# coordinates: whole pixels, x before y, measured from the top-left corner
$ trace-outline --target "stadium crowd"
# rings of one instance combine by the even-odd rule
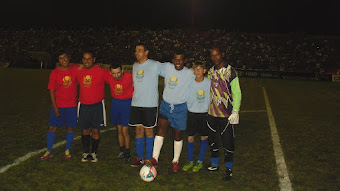
[[[135,29],[127,27],[95,26],[66,26],[61,27],[55,26],[35,27],[1,26],[0,35],[0,63],[4,63],[13,62],[13,57],[25,51],[39,51],[48,52],[55,63],[58,52],[62,50],[70,53],[71,57],[71,62],[80,62],[82,52],[90,48],[97,55],[97,61],[108,65],[114,58],[125,64],[132,64],[134,61],[134,46],[137,41],[143,41],[150,44],[152,59],[163,61],[170,61],[171,57],[171,50],[175,47],[182,47],[186,52],[187,58],[186,63],[190,63],[194,61],[201,61],[210,65],[208,51],[212,44],[219,43],[222,49],[226,50],[227,61],[236,68],[275,71],[319,72],[330,66],[334,66],[336,49],[335,40],[324,37],[322,38],[315,38],[297,34],[258,34],[235,32],[228,32],[222,29],[212,29],[203,31],[178,28],[139,29]]]

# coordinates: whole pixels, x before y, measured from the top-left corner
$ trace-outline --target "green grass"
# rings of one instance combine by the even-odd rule
[[[46,161],[39,161],[39,154],[1,174],[0,175],[0,190],[238,190],[279,190],[279,182],[276,170],[276,166],[267,114],[262,91],[262,86],[266,89],[276,123],[287,165],[293,190],[340,190],[340,148],[339,144],[340,94],[340,84],[328,82],[304,81],[268,79],[241,78],[242,100],[241,111],[259,111],[257,112],[240,112],[240,124],[235,128],[236,148],[233,180],[225,183],[221,180],[224,170],[222,162],[220,171],[216,173],[202,172],[180,172],[175,174],[171,172],[171,162],[173,154],[173,145],[170,128],[161,152],[158,175],[152,183],[143,182],[139,177],[139,169],[130,166],[115,159],[118,153],[117,133],[115,130],[102,133],[101,142],[99,148],[99,162],[95,164],[91,163],[81,163],[82,146],[79,140],[74,141],[71,152],[73,157],[67,161],[63,159],[64,146],[54,149],[54,157]],[[13,163],[15,159],[33,151],[46,147],[46,134],[50,102],[47,87],[50,70],[8,69],[0,69],[0,150],[1,156],[0,167]],[[65,129],[57,129],[56,143],[65,139]],[[184,144],[180,161],[182,167],[187,161],[186,144]],[[130,128],[132,155],[136,157],[134,145],[134,129]],[[110,111],[110,93],[106,87],[106,108]],[[197,160],[199,143],[196,139],[194,156]],[[207,151],[204,161],[209,161],[209,151]],[[76,136],[80,136],[80,130],[76,128]],[[114,127],[109,124],[108,128]]]

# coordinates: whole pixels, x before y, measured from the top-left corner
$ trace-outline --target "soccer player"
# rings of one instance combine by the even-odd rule
[[[203,77],[206,71],[204,63],[200,62],[196,62],[193,66],[194,73],[196,77],[194,81],[190,86],[187,104],[188,108],[187,125],[187,130],[186,130],[188,137],[187,148],[187,152],[189,163],[183,166],[183,171],[188,171],[192,168],[192,172],[197,172],[203,168],[203,159],[206,151],[208,139],[208,129],[206,121],[209,106],[210,98],[210,79]],[[200,150],[198,160],[195,166],[194,165],[193,155],[194,147],[194,139],[196,134],[200,134]]]
[[[111,76],[108,70],[104,70],[99,68],[95,63],[95,58],[91,52],[84,52],[83,55],[82,62],[84,66],[81,70],[77,72],[77,79],[79,83],[80,87],[79,99],[78,106],[78,127],[82,129],[82,136],[81,138],[84,151],[82,157],[81,162],[85,162],[89,161],[94,162],[98,162],[97,153],[98,148],[100,140],[100,130],[106,126],[106,114],[104,102],[104,92],[105,82],[108,83]],[[90,152],[90,142],[92,146],[91,153]],[[90,133],[92,133],[92,141],[91,138]]]
[[[149,59],[148,58],[149,50],[146,44],[141,43],[136,45],[135,51],[135,55],[137,62],[133,66],[133,74],[134,91],[132,99],[131,107],[131,111],[129,125],[135,127],[136,136],[135,139],[135,145],[138,158],[130,165],[133,167],[137,167],[144,164],[144,144],[146,147],[146,159],[150,159],[152,156],[153,147],[154,143],[154,137],[153,128],[157,125],[158,101],[159,94],[158,89],[158,79],[165,64]]]
[[[45,160],[53,156],[52,153],[53,146],[56,134],[57,127],[63,127],[65,124],[66,130],[66,146],[64,158],[67,159],[71,158],[70,150],[74,137],[74,128],[77,124],[77,83],[76,77],[78,66],[69,64],[69,56],[65,53],[61,53],[58,57],[59,62],[57,67],[51,72],[49,80],[48,88],[50,91],[50,96],[52,104],[50,111],[49,124],[47,135],[47,151],[44,155],[40,157],[41,160]]]
[[[112,76],[109,82],[112,97],[111,106],[111,123],[117,126],[118,130],[118,138],[120,149],[118,156],[119,160],[124,158],[126,162],[131,162],[130,149],[130,139],[128,125],[130,117],[132,96],[133,96],[133,83],[132,74],[128,72],[123,72],[122,65],[117,63],[110,64],[110,73]]]
[[[214,65],[208,72],[208,76],[211,80],[210,97],[210,101],[207,120],[207,124],[209,128],[208,142],[209,142],[211,154],[210,163],[208,167],[208,171],[217,171],[219,168],[219,147],[220,141],[219,142],[220,135],[224,151],[224,161],[226,168],[225,174],[223,180],[228,181],[232,178],[232,174],[233,156],[235,151],[234,144],[234,126],[239,123],[239,111],[241,103],[241,91],[236,70],[224,60],[224,54],[221,49],[217,47],[210,48],[210,57]]]
[[[172,63],[166,63],[162,76],[164,75],[164,84],[163,99],[160,105],[160,111],[157,132],[155,139],[153,153],[153,158],[146,160],[145,164],[151,164],[157,167],[160,153],[164,140],[168,126],[171,126],[173,130],[174,148],[174,157],[172,161],[173,167],[173,172],[177,172],[180,170],[179,165],[179,160],[183,144],[182,133],[186,129],[187,113],[187,102],[190,84],[193,82],[195,75],[194,77],[193,71],[184,66],[184,54],[183,50],[177,49],[173,55]]]

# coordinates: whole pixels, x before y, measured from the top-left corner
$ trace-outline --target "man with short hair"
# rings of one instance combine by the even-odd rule
[[[104,100],[104,92],[105,82],[108,83],[110,78],[110,74],[108,70],[100,69],[97,64],[94,63],[96,59],[91,52],[84,52],[83,55],[82,62],[84,66],[77,74],[77,79],[79,83],[80,87],[78,107],[78,125],[82,130],[82,136],[81,138],[83,146],[84,152],[82,156],[81,162],[85,162],[89,161],[94,162],[98,162],[97,153],[98,148],[100,140],[100,130],[106,126],[106,114]],[[90,142],[92,146],[91,153],[90,152]],[[93,135],[91,139],[90,133]]]
[[[154,137],[153,128],[157,125],[158,103],[159,92],[158,91],[158,79],[164,66],[165,65],[161,63],[148,58],[149,50],[146,44],[141,43],[136,45],[135,51],[135,55],[137,62],[133,66],[133,74],[134,91],[132,99],[131,107],[131,111],[129,125],[135,127],[136,136],[135,140],[135,144],[137,155],[137,159],[130,165],[133,167],[137,167],[144,164],[144,144],[146,148],[146,159],[150,159],[152,156],[153,147],[154,143]]]
[[[183,144],[182,132],[186,130],[187,112],[187,103],[189,86],[193,82],[195,75],[194,77],[193,71],[184,66],[184,51],[180,49],[176,49],[173,55],[172,63],[166,63],[162,76],[164,76],[164,84],[163,99],[160,105],[159,119],[158,123],[157,134],[155,137],[155,140],[153,152],[153,158],[146,160],[146,164],[150,164],[156,167],[158,166],[158,161],[161,149],[163,145],[164,139],[166,135],[167,128],[171,126],[173,130],[174,148],[174,157],[172,161],[173,168],[173,172],[177,172],[180,170],[179,165],[179,160]]]
[[[53,156],[52,153],[53,145],[55,140],[57,127],[61,127],[65,125],[66,129],[66,147],[64,157],[66,160],[71,158],[70,150],[74,137],[74,128],[77,124],[77,83],[76,77],[78,65],[70,65],[69,60],[71,59],[67,53],[60,53],[58,57],[58,66],[51,72],[49,80],[48,88],[50,91],[50,97],[52,105],[50,110],[49,125],[47,133],[47,150],[44,155],[40,157],[41,160],[45,160]]]
[[[210,163],[208,167],[208,171],[217,171],[219,168],[219,146],[220,142],[219,139],[221,138],[224,151],[224,160],[226,168],[225,174],[223,180],[227,181],[231,180],[232,174],[233,156],[235,151],[234,144],[234,126],[239,123],[239,111],[241,103],[241,91],[236,70],[224,60],[224,54],[219,47],[214,47],[210,49],[210,57],[214,65],[208,72],[208,76],[211,80],[210,97],[210,101],[207,120],[207,124],[209,128],[208,142],[209,142],[211,154]]]
[[[117,158],[120,159],[125,159],[125,162],[130,162],[131,160],[130,151],[130,147],[129,124],[131,108],[131,103],[134,89],[133,84],[132,74],[129,72],[124,72],[121,64],[117,63],[110,64],[110,73],[112,77],[110,78],[109,83],[112,98],[111,105],[111,123],[117,126],[118,134],[118,140],[120,148],[120,151]]]

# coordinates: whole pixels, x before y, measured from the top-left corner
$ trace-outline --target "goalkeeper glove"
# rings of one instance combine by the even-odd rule
[[[232,124],[238,124],[239,122],[239,116],[238,111],[234,110],[232,110],[232,114],[230,115],[228,119],[231,125]]]

